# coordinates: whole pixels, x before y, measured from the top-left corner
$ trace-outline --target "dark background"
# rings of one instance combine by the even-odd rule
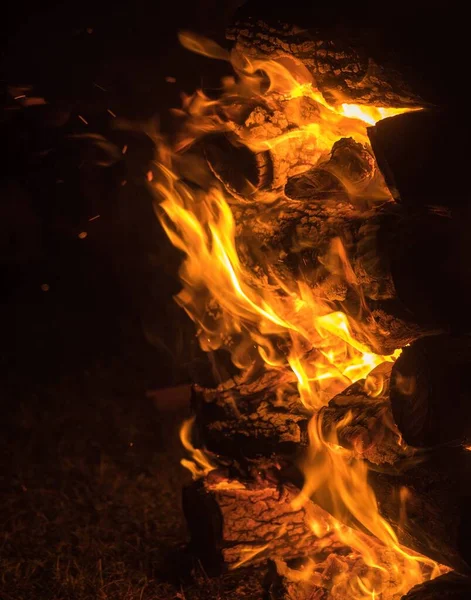
[[[193,55],[178,45],[177,30],[188,28],[222,41],[224,29],[240,0],[221,2],[206,0],[159,3],[140,0],[134,3],[84,2],[77,6],[69,2],[23,3],[10,7],[10,19],[3,22],[2,91],[4,109],[0,126],[7,158],[1,165],[0,246],[1,291],[5,304],[2,342],[4,362],[21,360],[23,372],[33,370],[43,378],[51,370],[72,368],[98,353],[119,352],[129,335],[139,344],[143,333],[155,348],[149,350],[156,385],[166,385],[186,379],[187,364],[197,351],[185,319],[169,298],[178,290],[178,257],[165,239],[154,216],[144,181],[152,156],[152,143],[144,134],[116,132],[109,110],[119,117],[137,123],[153,121],[167,131],[173,125],[167,109],[180,105],[180,91],[192,92],[196,87],[215,87],[226,64]],[[424,2],[360,3],[274,3],[263,0],[250,0],[239,13],[313,26],[371,29],[368,52],[380,62],[392,59],[424,97],[441,105],[449,104],[462,113],[465,130],[467,54],[464,21],[453,2],[437,10]],[[127,156],[110,168],[98,167],[86,143],[70,142],[70,134],[100,133],[120,147],[128,146]],[[12,89],[25,84],[33,87],[27,94],[44,98],[48,105],[25,108],[12,98]],[[46,294],[40,290],[43,283],[51,287]],[[176,77],[176,83],[167,83],[166,76]],[[76,237],[85,230],[87,239]]]
[[[178,45],[177,30],[187,28],[220,39],[237,3],[202,0],[159,3],[141,0],[133,3],[91,2],[25,2],[9,6],[9,18],[2,21],[1,88],[2,112],[0,130],[7,157],[0,163],[0,290],[2,303],[0,353],[0,465],[0,598],[173,598],[184,589],[187,598],[235,598],[230,578],[209,583],[195,564],[189,581],[182,575],[189,567],[181,550],[186,538],[178,501],[182,479],[177,426],[188,410],[186,387],[173,394],[156,390],[188,382],[197,351],[193,326],[171,299],[179,288],[177,273],[179,258],[166,239],[156,219],[145,183],[153,154],[152,141],[137,130],[116,132],[112,113],[135,124],[157,120],[164,131],[173,126],[167,109],[180,105],[180,92],[215,86],[226,66],[189,53]],[[392,57],[427,97],[462,111],[466,96],[467,63],[465,21],[453,2],[437,10],[422,2],[350,3],[289,2],[286,6],[252,0],[243,10],[266,17],[337,27],[371,27],[371,53],[379,59]],[[111,166],[100,166],[93,144],[72,139],[72,134],[100,134],[128,152]],[[47,104],[31,107],[14,98],[21,86],[30,86],[26,96],[44,98]]]

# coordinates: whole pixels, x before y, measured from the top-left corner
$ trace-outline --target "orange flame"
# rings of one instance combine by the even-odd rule
[[[274,61],[253,59],[228,52],[200,37],[185,33],[179,37],[183,45],[193,51],[218,59],[231,61],[237,77],[224,79],[221,98],[212,101],[201,90],[183,100],[183,109],[177,113],[184,119],[175,147],[160,146],[160,175],[153,184],[159,196],[158,216],[170,240],[185,256],[180,272],[183,289],[175,299],[196,323],[201,347],[207,351],[222,349],[229,351],[236,366],[245,370],[258,365],[268,369],[290,371],[297,380],[300,400],[313,414],[309,429],[310,445],[304,466],[305,485],[294,505],[299,506],[312,496],[329,507],[338,536],[361,557],[365,569],[360,576],[342,582],[345,598],[360,599],[400,596],[415,584],[438,574],[436,563],[401,548],[392,527],[380,516],[375,496],[367,481],[367,466],[339,445],[335,428],[327,435],[323,434],[318,409],[351,383],[366,377],[372,369],[385,361],[394,361],[401,349],[388,356],[375,354],[358,339],[370,339],[375,335],[371,327],[334,307],[321,289],[314,292],[301,278],[261,284],[243,264],[238,251],[236,229],[232,207],[238,202],[274,202],[280,194],[257,190],[250,198],[236,199],[213,178],[208,178],[196,156],[188,152],[198,139],[216,132],[227,132],[237,137],[238,142],[255,151],[274,150],[284,144],[310,145],[314,150],[310,157],[315,163],[341,137],[352,137],[363,144],[368,142],[365,125],[405,110],[345,104],[330,106],[312,81]],[[269,107],[276,100],[282,99],[291,120],[290,128],[268,139],[239,123],[243,107],[259,102]],[[361,291],[341,239],[332,242],[329,256],[323,260],[339,266],[336,273],[362,302]],[[202,451],[194,448],[190,440],[191,421],[182,426],[182,442],[194,460],[182,462],[197,478],[216,468]],[[382,381],[372,378],[365,385],[371,397],[381,393]],[[350,522],[359,524],[373,536],[377,542],[343,524]],[[306,122],[301,103],[307,99],[310,103],[309,116],[315,114],[315,121]],[[387,569],[381,555],[386,549],[389,553]],[[322,533],[314,522],[313,533],[319,537]],[[314,568],[306,569],[312,577]],[[345,419],[337,427],[346,425]]]
[[[181,460],[181,464],[191,472],[194,479],[197,479],[205,475],[216,468],[211,462],[203,451],[194,447],[191,442],[191,432],[195,418],[193,417],[184,421],[180,430],[180,439],[185,449],[189,452],[192,457],[192,460],[184,459]]]

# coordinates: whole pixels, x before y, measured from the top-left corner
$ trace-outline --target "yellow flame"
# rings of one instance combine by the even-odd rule
[[[246,546],[240,549],[241,556],[240,560],[230,565],[230,570],[235,570],[243,565],[253,561],[255,557],[263,553],[271,545],[267,543],[268,544]]]
[[[192,457],[192,460],[184,459],[181,460],[181,464],[191,472],[194,479],[197,479],[205,475],[216,468],[201,449],[196,449],[191,442],[191,433],[193,425],[194,425],[195,417],[191,417],[183,422],[180,431],[180,439],[185,449],[189,452]]]
[[[400,348],[390,355],[375,354],[364,340],[375,342],[374,324],[365,318],[367,311],[359,284],[340,238],[332,241],[328,256],[322,257],[323,265],[335,264],[335,274],[359,300],[364,318],[355,318],[327,300],[321,285],[315,292],[301,278],[288,277],[282,281],[273,276],[270,282],[254,277],[241,260],[233,211],[236,199],[212,178],[208,178],[190,150],[197,140],[209,134],[225,132],[235,136],[240,144],[257,151],[269,149],[275,153],[287,144],[312,147],[311,160],[318,160],[343,136],[367,144],[366,125],[405,110],[346,104],[331,107],[312,81],[303,78],[276,61],[255,59],[227,53],[212,42],[186,33],[181,36],[182,43],[191,50],[218,59],[231,60],[237,77],[225,78],[220,99],[210,99],[201,91],[184,98],[180,115],[184,119],[174,147],[162,145],[160,149],[160,174],[153,183],[159,197],[158,216],[171,242],[185,254],[180,273],[183,288],[176,300],[197,324],[199,341],[204,350],[226,349],[239,369],[259,367],[290,372],[297,382],[300,400],[313,414],[309,427],[310,447],[304,463],[305,486],[293,505],[297,509],[312,496],[335,517],[329,526],[342,541],[361,557],[366,572],[354,577],[338,577],[335,584],[346,590],[343,597],[352,599],[380,598],[386,590],[390,597],[405,593],[414,585],[439,573],[436,563],[402,548],[393,529],[380,515],[374,493],[367,481],[367,466],[339,444],[336,430],[346,425],[350,415],[329,432],[324,433],[318,409],[351,383],[365,378],[373,368],[386,361],[394,361],[400,353]],[[269,107],[281,104],[291,120],[285,131],[267,138],[256,129],[239,123],[245,107],[259,103]],[[192,419],[182,426],[181,439],[193,460],[182,462],[197,478],[216,468],[201,450],[195,449],[190,441]],[[382,379],[369,378],[364,386],[372,398],[382,392]],[[250,547],[236,566],[240,566],[266,550],[268,546]],[[273,202],[278,196],[258,190],[247,202]],[[342,523],[358,523],[372,535],[366,536]],[[315,521],[311,525],[314,536],[321,537],[327,533]],[[307,99],[310,103],[307,122],[302,103]],[[386,550],[390,553],[387,569],[382,554]],[[299,245],[309,247],[309,240],[301,240]]]
[[[385,118],[401,114],[410,111],[410,109],[400,108],[377,107],[342,103],[341,108],[342,114],[348,117],[358,119],[373,126],[378,121]]]

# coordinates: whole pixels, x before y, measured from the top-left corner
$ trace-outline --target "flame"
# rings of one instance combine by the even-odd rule
[[[358,119],[373,126],[378,121],[385,118],[409,112],[412,109],[367,106],[343,103],[341,106],[342,114],[348,117]]]
[[[356,578],[340,574],[333,583],[343,590],[343,598],[356,599],[398,597],[418,583],[439,573],[436,563],[402,548],[393,529],[380,515],[374,493],[368,483],[366,462],[353,458],[353,453],[339,445],[336,431],[348,422],[349,415],[328,434],[324,434],[319,409],[350,384],[365,378],[376,367],[386,361],[392,362],[400,355],[400,348],[389,356],[373,353],[375,331],[358,282],[341,239],[333,240],[326,255],[319,260],[357,296],[363,313],[359,316],[342,312],[330,301],[321,286],[314,292],[300,276],[281,280],[272,274],[269,280],[256,278],[241,259],[234,213],[239,202],[272,203],[278,199],[279,192],[255,190],[248,198],[236,198],[206,172],[193,149],[200,138],[216,133],[229,133],[242,145],[255,151],[289,149],[296,153],[300,148],[309,148],[311,165],[329,152],[333,144],[343,137],[352,137],[358,142],[367,143],[366,125],[405,110],[346,104],[330,105],[305,73],[289,70],[278,61],[254,59],[228,52],[201,37],[185,33],[180,36],[181,43],[192,51],[221,60],[230,60],[236,76],[223,79],[220,99],[211,99],[200,90],[190,96],[184,96],[182,109],[176,112],[183,120],[174,145],[160,144],[158,165],[160,172],[152,183],[159,199],[157,214],[170,240],[185,255],[179,274],[184,287],[175,299],[196,324],[201,347],[206,351],[227,350],[236,366],[245,371],[261,369],[289,372],[297,383],[300,400],[312,413],[309,429],[310,445],[304,464],[305,484],[294,504],[297,508],[313,497],[333,515],[332,526],[340,539],[361,558],[363,569]],[[251,126],[241,117],[249,106],[283,107],[288,125],[281,134],[276,126],[260,130],[256,125],[260,114],[256,112]],[[182,425],[181,440],[193,459],[181,461],[197,478],[216,468],[202,450],[194,448],[190,440],[193,419]],[[365,388],[372,397],[382,394],[383,379],[373,377],[366,380]],[[248,548],[240,565],[267,549],[263,547]],[[259,256],[258,260],[270,272],[270,256]],[[313,534],[321,538],[326,533],[313,521]],[[359,525],[371,535],[366,535],[348,527],[348,523]],[[314,576],[315,566],[311,565],[302,576]]]
[[[180,431],[180,439],[184,448],[192,455],[192,460],[182,459],[181,464],[191,472],[194,479],[204,476],[208,473],[216,468],[211,462],[203,451],[194,447],[191,442],[191,433],[193,425],[194,425],[195,417],[191,417],[183,422]]]
[[[337,434],[351,419],[350,412],[325,436],[321,413],[316,413],[312,418],[309,425],[309,452],[304,464],[305,482],[303,489],[294,502],[294,508],[299,508],[309,498],[316,500],[340,521],[334,523],[339,539],[361,556],[367,570],[363,577],[353,582],[346,598],[370,598],[373,592],[378,599],[386,589],[390,597],[401,597],[413,586],[423,581],[427,573],[429,578],[436,576],[441,572],[436,562],[403,548],[399,543],[395,532],[386,520],[380,516],[375,495],[367,480],[368,467],[364,461],[354,459],[352,451],[346,449],[339,444]],[[392,584],[386,567],[383,556],[386,547],[390,552],[389,558],[397,576]],[[359,524],[367,531],[374,536],[374,540],[358,531],[343,524],[347,522]],[[401,509],[407,497],[405,490],[402,494]],[[406,517],[402,511],[402,521]]]

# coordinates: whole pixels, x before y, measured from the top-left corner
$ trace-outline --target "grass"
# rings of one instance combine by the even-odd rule
[[[123,361],[115,360],[106,366],[98,363],[90,370],[67,376],[52,384],[22,386],[2,390],[7,411],[2,426],[2,453],[6,469],[1,481],[0,512],[0,599],[5,600],[161,600],[175,598],[182,600],[262,599],[261,583],[256,575],[235,573],[209,580],[200,564],[186,552],[186,532],[180,504],[180,488],[188,478],[179,464],[181,450],[178,438],[178,427],[188,408],[158,410],[154,401],[146,397],[141,375],[130,372]]]

